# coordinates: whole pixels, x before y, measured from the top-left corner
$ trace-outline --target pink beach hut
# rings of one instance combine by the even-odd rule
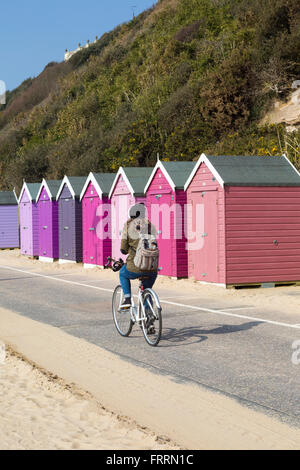
[[[83,245],[83,259],[84,267],[87,268],[98,266],[103,267],[106,263],[107,257],[111,255],[111,230],[110,207],[110,202],[108,195],[116,174],[104,174],[90,173],[81,192],[80,198],[82,202],[82,223]]]
[[[56,197],[62,181],[48,180],[43,179],[37,197],[39,217],[39,260],[46,262],[53,262],[54,260],[59,258],[59,242],[58,219],[58,204]]]
[[[36,200],[41,184],[39,183],[28,183],[24,182],[20,195],[19,200],[20,228],[21,254],[29,256],[39,256],[39,230],[38,207]]]
[[[116,259],[120,258],[125,259],[124,255],[121,254],[120,249],[122,231],[125,223],[128,219],[128,210],[133,205],[140,202],[146,203],[146,197],[144,191],[145,185],[150,176],[152,169],[150,168],[132,167],[125,168],[121,167],[116,175],[108,197],[111,199],[112,227],[112,257]]]
[[[185,186],[187,193],[187,202],[191,207],[189,223],[188,249],[189,257],[189,276],[204,282],[217,283],[223,286],[256,285],[271,285],[300,281],[300,174],[285,156],[276,157],[264,156],[207,156],[202,154]]]
[[[188,277],[188,255],[186,247],[185,228],[185,218],[187,197],[183,187],[195,166],[195,162],[170,162],[158,161],[146,185],[145,189],[148,213],[150,220],[156,226],[158,246],[160,250],[159,269],[159,274],[177,278]]]

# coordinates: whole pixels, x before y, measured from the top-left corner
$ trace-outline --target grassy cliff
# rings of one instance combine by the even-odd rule
[[[36,79],[30,79],[8,95],[8,103],[0,112],[0,182],[2,189],[13,185],[20,189],[23,177],[28,181],[36,181],[43,177],[60,178],[65,174],[83,175],[91,171],[114,171],[121,165],[154,165],[157,153],[169,160],[191,160],[203,152],[218,154],[265,154],[276,155],[286,152],[291,160],[299,166],[300,132],[287,133],[284,125],[259,126],[259,122],[275,100],[288,98],[293,80],[300,79],[300,5],[298,0],[160,0],[156,6],[129,22],[104,35],[97,43],[73,56],[69,63],[51,63]]]

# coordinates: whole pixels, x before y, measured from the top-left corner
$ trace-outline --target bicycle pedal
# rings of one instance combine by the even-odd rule
[[[150,335],[154,335],[156,332],[155,327],[151,326],[153,327],[149,327],[147,333]]]

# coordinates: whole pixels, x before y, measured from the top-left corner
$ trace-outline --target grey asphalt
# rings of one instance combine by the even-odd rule
[[[203,298],[197,294],[184,297],[184,292],[178,292],[166,289],[156,289],[163,301],[163,336],[159,347],[153,349],[147,345],[140,330],[135,327],[129,338],[122,338],[114,328],[111,311],[111,302],[112,292],[117,282],[98,278],[65,271],[58,274],[56,270],[50,275],[58,280],[35,276],[38,271],[30,273],[30,269],[26,269],[27,273],[0,268],[0,306],[35,320],[57,327],[70,334],[84,339],[118,355],[124,359],[156,373],[169,376],[171,380],[182,383],[189,382],[229,396],[246,406],[251,407],[297,427],[300,427],[300,366],[292,363],[292,343],[296,340],[300,340],[300,330],[266,322],[261,320],[289,323],[300,323],[300,314],[297,322],[277,309],[264,311],[251,305],[238,309],[239,305],[235,303],[231,305],[218,298],[214,300]],[[221,315],[218,311],[233,312],[241,317]],[[190,308],[188,306],[209,309],[214,311],[203,311]],[[90,286],[99,287],[104,290],[92,289]],[[171,302],[185,305],[171,305]],[[68,283],[60,282],[67,279]]]

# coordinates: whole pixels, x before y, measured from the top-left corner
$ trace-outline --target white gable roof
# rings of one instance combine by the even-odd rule
[[[32,198],[31,194],[29,190],[26,182],[24,182],[21,190],[19,198],[17,200],[19,205],[22,198],[25,191],[26,191],[27,194],[31,202],[32,202]]]
[[[224,187],[224,181],[214,167],[210,162],[204,153],[200,156],[200,157],[193,170],[184,187],[185,191],[187,190],[198,170],[201,164],[203,163],[207,166],[221,186]]]
[[[74,200],[75,198],[75,193],[70,182],[68,177],[66,176],[65,176],[61,184],[56,197],[58,199],[62,192],[65,184],[66,185],[67,185]]]
[[[145,193],[145,195],[158,169],[159,170],[160,169],[164,175],[170,185],[174,192],[176,188],[174,182],[165,168],[163,164],[160,160],[158,160],[148,180],[144,190]]]
[[[80,201],[83,198],[90,183],[92,183],[96,189],[99,196],[102,198],[102,194],[103,194],[102,190],[95,177],[93,172],[90,172],[90,173],[87,178],[85,184],[83,188],[80,197]]]
[[[42,193],[42,189],[45,187],[47,193],[50,198],[50,199],[56,195],[52,195],[46,180],[44,178],[43,180],[40,187],[37,197],[36,202],[38,202],[41,194]]]
[[[132,196],[134,196],[134,189],[133,189],[131,184],[127,177],[123,168],[124,167],[120,167],[117,173],[113,183],[109,194],[109,197],[110,199],[116,186],[118,181],[119,177],[122,176],[126,183],[129,189]]]

